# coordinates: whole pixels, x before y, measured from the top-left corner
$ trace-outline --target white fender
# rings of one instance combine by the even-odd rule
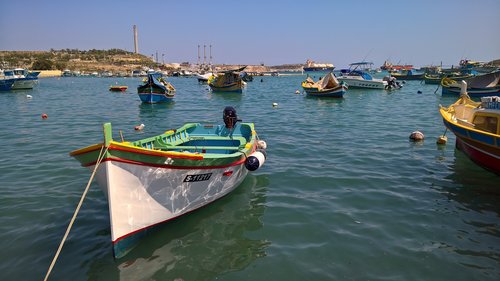
[[[254,171],[261,167],[264,163],[266,158],[265,151],[261,150],[258,150],[248,156],[245,162],[245,167],[250,171]]]

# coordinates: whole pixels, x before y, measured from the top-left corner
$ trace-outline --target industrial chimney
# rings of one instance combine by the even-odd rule
[[[134,41],[134,51],[137,55],[138,53],[138,38],[137,29],[136,25],[133,25]]]

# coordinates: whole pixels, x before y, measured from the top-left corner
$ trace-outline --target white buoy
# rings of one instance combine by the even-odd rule
[[[263,140],[258,140],[257,145],[258,148],[261,149],[266,149],[267,147],[267,143]]]
[[[298,90],[296,90],[295,94],[300,94],[300,91]]]
[[[27,95],[26,98],[28,99],[32,99],[32,96],[31,95]]]
[[[413,131],[415,132],[412,132],[409,138],[411,139],[409,140],[416,141],[420,141],[424,140],[424,134],[422,132],[418,131]]]
[[[278,102],[277,104],[276,102],[271,105],[274,107],[278,107]]]
[[[146,126],[143,124],[138,125],[140,126],[135,126],[134,129],[137,130],[141,130]]]

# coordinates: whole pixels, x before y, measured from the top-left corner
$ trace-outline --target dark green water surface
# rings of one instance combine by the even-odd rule
[[[122,259],[114,260],[112,254],[107,201],[97,184],[93,183],[51,276],[52,280],[301,280],[500,280],[500,178],[478,167],[455,148],[455,137],[449,131],[447,146],[438,147],[435,140],[445,130],[438,112],[438,104],[450,105],[457,97],[441,97],[440,92],[434,94],[436,86],[409,80],[400,91],[368,90],[349,90],[344,99],[314,99],[295,93],[305,76],[256,77],[241,94],[214,94],[194,78],[168,78],[178,90],[173,104],[142,105],[136,93],[140,78],[45,78],[33,91],[0,92],[0,243],[0,280],[43,280],[91,173],[68,155],[69,151],[102,141],[102,123],[112,122],[116,139],[121,129],[126,140],[134,140],[159,134],[188,122],[222,122],[222,111],[225,106],[235,106],[242,121],[255,123],[258,135],[268,143],[268,158],[264,167],[249,175],[233,193],[204,208],[164,225],[141,241],[139,246]],[[409,143],[408,136],[415,130],[421,130],[427,138],[421,143]],[[107,88],[114,83],[130,86],[127,93],[111,93]],[[140,123],[146,124],[143,132],[133,130]],[[41,113],[47,113],[48,119],[42,120]]]

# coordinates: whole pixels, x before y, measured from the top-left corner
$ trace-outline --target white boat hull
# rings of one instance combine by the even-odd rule
[[[96,176],[98,184],[102,188],[108,199],[112,241],[114,245],[120,240],[153,226],[185,214],[210,203],[234,190],[244,179],[248,172],[243,163],[234,166],[210,169],[180,169],[148,166],[112,161],[105,161],[99,166]],[[120,257],[115,245],[115,254]],[[88,167],[93,170],[94,166]]]
[[[340,81],[346,82],[350,89],[351,88],[360,88],[379,89],[384,89],[387,84],[387,82],[380,79],[366,80],[359,77],[351,76],[341,76],[336,78]]]
[[[38,80],[30,79],[17,79],[12,86],[12,89],[33,89],[33,87],[37,84]]]

